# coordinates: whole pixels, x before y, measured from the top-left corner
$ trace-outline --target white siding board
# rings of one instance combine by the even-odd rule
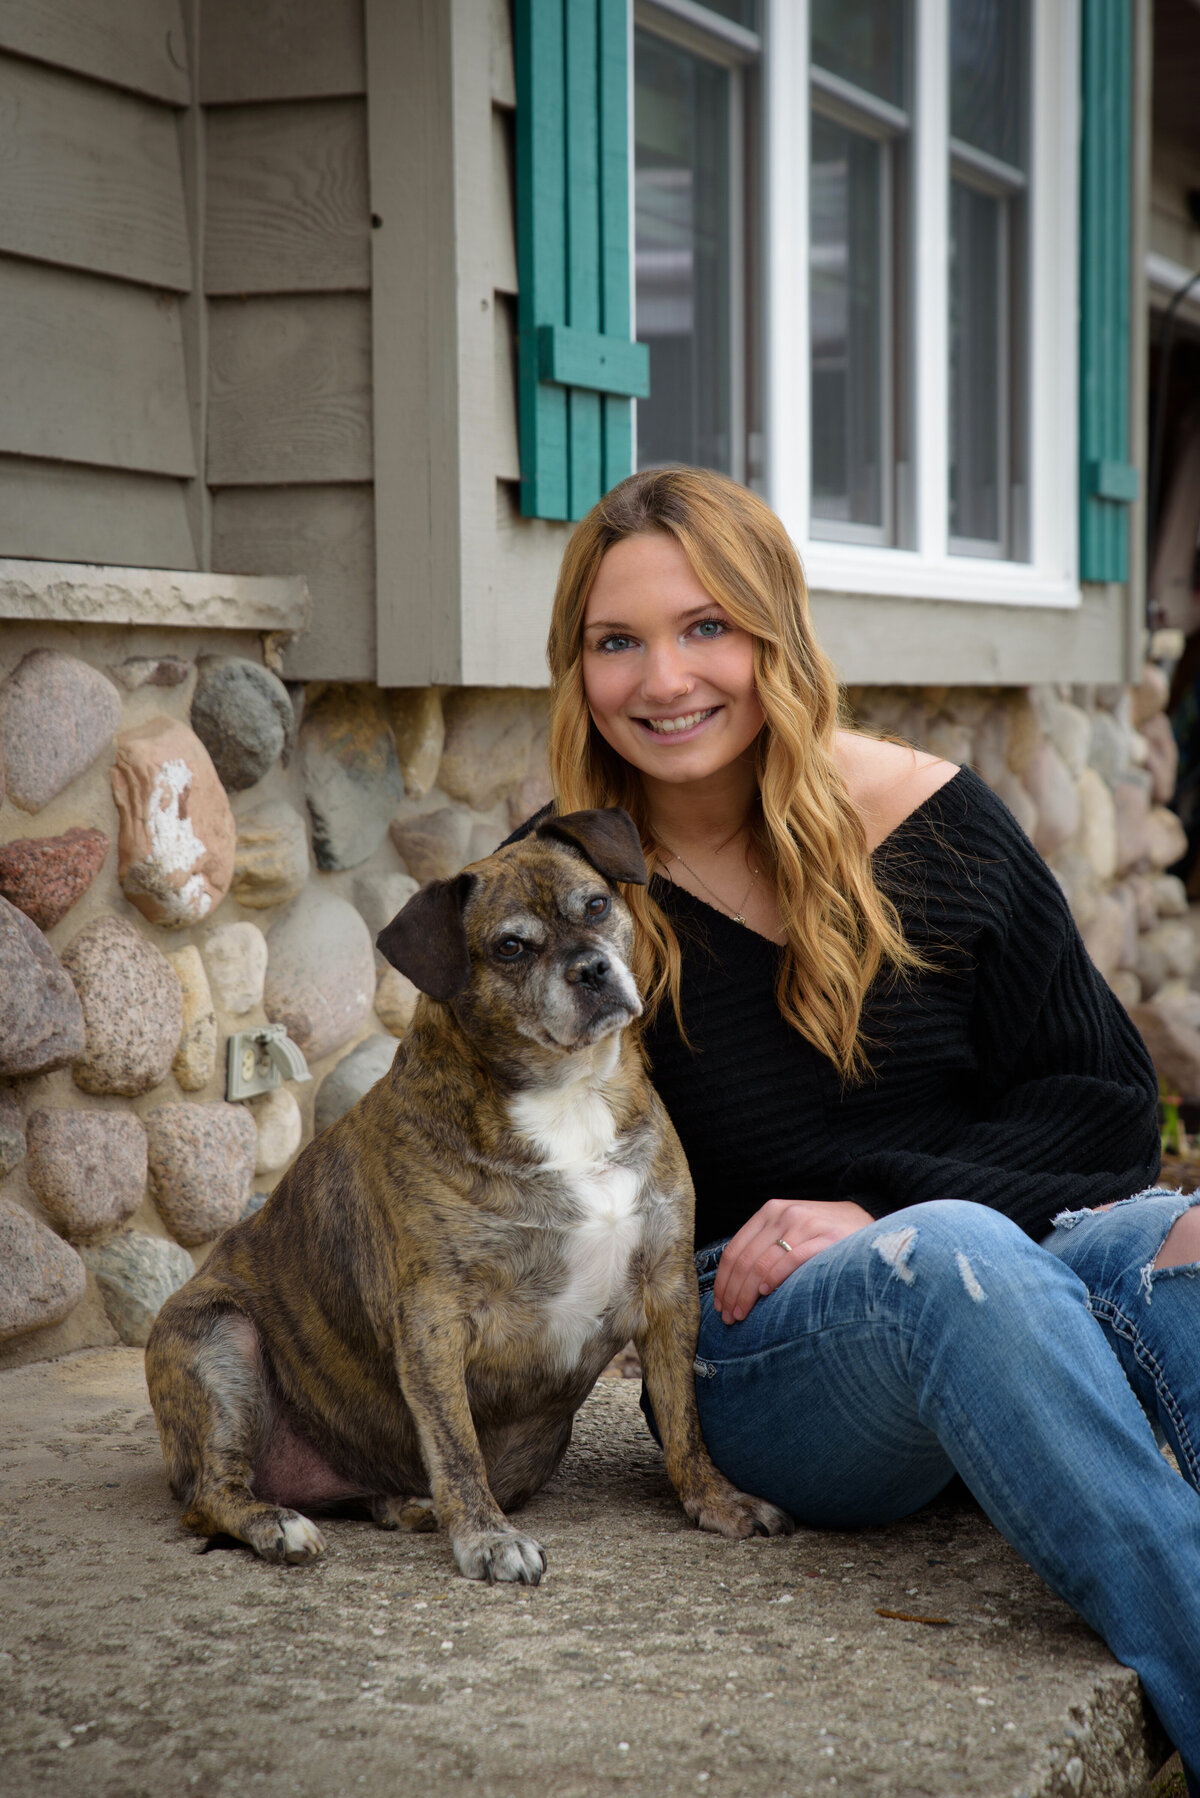
[[[183,484],[179,480],[75,465],[0,457],[0,540],[5,556],[192,570],[196,565],[186,510]]]
[[[367,170],[365,105],[360,99],[213,109],[207,124],[207,200],[205,246],[205,283],[208,294],[269,293],[370,289],[370,214]]]
[[[175,113],[165,106],[10,57],[0,58],[0,250],[177,291],[187,291],[192,281]]]
[[[370,486],[351,486],[224,489],[214,495],[213,526],[214,566],[236,573],[303,574],[313,603],[308,632],[289,647],[284,661],[287,678],[375,679],[374,559],[373,500]]]
[[[190,96],[187,45],[179,0],[4,0],[0,10],[0,48],[179,106],[187,105]]]
[[[211,301],[209,325],[210,390],[207,478],[211,486],[368,481],[372,478],[370,300],[352,294]]]
[[[363,16],[363,0],[245,0],[204,0],[200,48],[200,100],[205,104],[294,99],[364,93],[366,88]],[[393,4],[405,9],[413,0],[392,0]]]
[[[184,476],[195,473],[178,302],[174,297],[100,278],[0,257],[0,452]]]

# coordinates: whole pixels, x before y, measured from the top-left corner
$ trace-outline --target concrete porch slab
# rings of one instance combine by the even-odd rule
[[[540,1589],[475,1586],[456,1576],[444,1537],[391,1535],[354,1520],[328,1521],[329,1557],[311,1569],[270,1568],[241,1551],[196,1552],[168,1492],[137,1350],[103,1348],[0,1373],[0,1787],[8,1798],[153,1798],[192,1791],[215,1798],[269,1791],[297,1798],[437,1792],[440,1798],[603,1798],[620,1793],[742,1798],[919,1798],[964,1793],[989,1798],[1135,1798],[1166,1753],[1146,1722],[1137,1681],[1019,1560],[975,1508],[948,1499],[889,1529],[731,1544],[695,1532],[683,1518],[637,1408],[635,1382],[604,1379],[582,1411],[564,1469],[523,1515],[549,1551],[549,1571]],[[949,1621],[932,1625],[879,1614],[888,1610]]]

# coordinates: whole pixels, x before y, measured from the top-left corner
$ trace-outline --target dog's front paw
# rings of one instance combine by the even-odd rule
[[[784,1511],[770,1503],[730,1487],[726,1493],[708,1494],[684,1501],[684,1508],[700,1529],[717,1533],[729,1539],[743,1539],[753,1536],[769,1536],[791,1535],[794,1531],[793,1521]]]
[[[243,1537],[260,1557],[271,1562],[295,1565],[311,1562],[325,1553],[326,1543],[319,1529],[309,1520],[292,1509],[281,1508],[259,1515],[248,1521]]]
[[[546,1567],[546,1553],[537,1541],[509,1529],[488,1529],[457,1533],[453,1541],[453,1550],[459,1570],[467,1578],[495,1583],[514,1582],[537,1586]]]

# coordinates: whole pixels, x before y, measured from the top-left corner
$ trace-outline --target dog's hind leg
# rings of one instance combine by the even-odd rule
[[[204,1536],[226,1534],[246,1543],[264,1560],[294,1564],[310,1561],[325,1551],[325,1540],[313,1524],[294,1510],[255,1498],[251,1484],[254,1465],[271,1425],[271,1407],[255,1324],[238,1312],[188,1311],[167,1301],[147,1344],[146,1373],[172,1490],[185,1504],[184,1527]]]
[[[432,1498],[427,1496],[405,1496],[377,1497],[371,1500],[371,1516],[377,1527],[387,1530],[400,1530],[412,1533],[434,1532],[439,1526],[438,1514]]]

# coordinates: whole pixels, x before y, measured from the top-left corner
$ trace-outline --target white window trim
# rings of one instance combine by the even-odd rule
[[[951,554],[948,541],[948,222],[949,181],[948,0],[912,0],[916,17],[911,144],[914,175],[914,548],[868,547],[810,536],[808,235],[809,115],[809,0],[764,0],[765,240],[771,249],[765,276],[765,411],[767,494],[799,549],[813,592],[1063,608],[1079,606],[1077,424],[1079,0],[1031,0],[1032,81],[1030,145],[1029,560],[1022,562]]]

